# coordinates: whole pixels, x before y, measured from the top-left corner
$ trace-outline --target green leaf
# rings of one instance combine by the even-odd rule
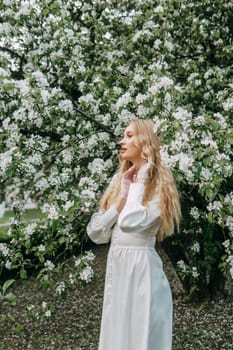
[[[5,295],[4,299],[8,301],[12,304],[15,305],[16,303],[16,297],[13,293],[9,293]]]
[[[2,288],[3,294],[4,296],[7,290],[15,281],[15,279],[11,279],[9,280],[8,280],[4,283]]]
[[[23,279],[27,279],[27,271],[26,270],[22,268],[20,271],[20,278]]]
[[[209,200],[212,201],[214,199],[215,195],[215,194],[212,189],[208,188],[206,190],[206,194]]]
[[[66,242],[66,238],[63,236],[58,238],[60,239],[58,240],[60,245],[61,245]]]
[[[28,249],[30,248],[31,244],[30,240],[26,240],[25,244],[25,248]]]

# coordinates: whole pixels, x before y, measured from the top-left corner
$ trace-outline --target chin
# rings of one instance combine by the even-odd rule
[[[130,161],[130,160],[126,155],[122,154],[121,155],[120,157],[121,159],[122,160]]]

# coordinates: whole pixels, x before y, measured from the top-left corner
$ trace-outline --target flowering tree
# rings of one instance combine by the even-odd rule
[[[226,1],[160,1],[156,6],[154,1],[74,1],[3,0],[1,6],[0,40],[1,64],[0,72],[1,86],[1,144],[0,167],[2,191],[16,191],[18,200],[14,204],[15,218],[8,232],[9,241],[1,243],[0,254],[2,272],[19,267],[22,278],[29,267],[43,267],[43,272],[53,270],[60,256],[74,251],[85,239],[85,226],[116,166],[117,153],[116,144],[126,124],[134,118],[152,118],[155,122],[155,131],[161,134],[164,140],[161,152],[164,160],[173,171],[181,193],[184,218],[181,232],[165,242],[164,247],[177,268],[185,289],[190,295],[211,296],[223,291],[224,283],[228,274],[233,275],[232,237],[233,231],[232,208],[232,125],[230,120],[233,104],[233,96],[231,74],[232,50],[232,1]],[[45,216],[44,221],[24,225],[22,218],[22,208],[28,197],[35,199]]]

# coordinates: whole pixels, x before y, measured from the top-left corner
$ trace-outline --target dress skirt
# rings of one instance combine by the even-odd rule
[[[99,345],[99,350],[171,350],[172,346],[172,299],[170,287],[166,277],[163,271],[162,261],[155,250],[155,238],[145,234],[131,233],[122,232],[117,223],[113,231],[111,244],[107,260],[106,278]]]

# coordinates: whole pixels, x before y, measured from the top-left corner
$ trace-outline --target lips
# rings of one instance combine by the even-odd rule
[[[124,152],[128,149],[125,148],[122,148],[121,147],[120,152]]]

